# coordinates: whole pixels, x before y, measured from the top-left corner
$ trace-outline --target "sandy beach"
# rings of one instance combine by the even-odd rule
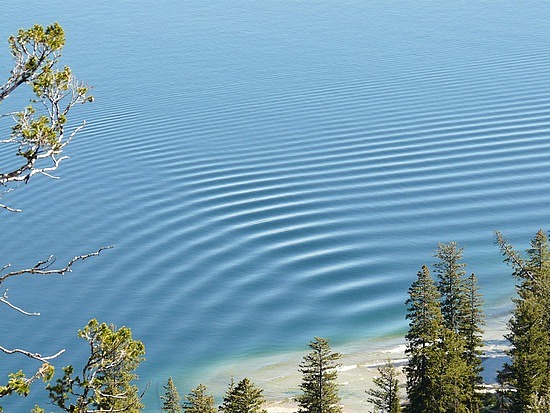
[[[404,337],[385,340],[363,340],[332,349],[341,353],[338,381],[340,385],[340,395],[344,413],[359,413],[369,409],[366,390],[372,387],[372,380],[377,374],[377,368],[387,360],[392,360],[399,369],[406,364]],[[267,401],[265,408],[270,413],[290,413],[298,411],[298,406],[294,399],[299,393],[301,378],[298,366],[307,350],[300,352],[282,354],[278,356],[261,357],[245,360],[241,363],[224,366],[215,372],[216,383],[213,388],[217,387],[223,392],[227,385],[223,378],[234,376],[237,381],[241,378],[235,373],[247,370],[247,375],[258,386],[264,389],[264,395]],[[485,328],[484,339],[486,346],[484,350],[484,380],[489,383],[494,382],[496,371],[505,359],[506,342],[504,338],[508,314],[487,321]],[[401,378],[402,395],[405,395],[403,374]]]

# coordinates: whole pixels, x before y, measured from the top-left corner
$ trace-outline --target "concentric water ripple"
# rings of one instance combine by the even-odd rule
[[[324,7],[279,3],[269,16],[238,1],[226,10],[236,21],[212,13],[211,5],[187,2],[177,14],[167,3],[141,21],[148,14],[129,5],[66,11],[66,24],[80,47],[91,47],[90,38],[98,36],[108,45],[102,53],[73,50],[75,71],[91,76],[97,102],[79,110],[72,124],[85,117],[87,126],[71,145],[58,182],[39,178],[9,195],[9,200],[26,211],[20,216],[3,215],[2,245],[9,261],[20,268],[54,253],[61,262],[104,245],[116,245],[97,259],[85,261],[63,279],[15,280],[10,287],[18,304],[40,309],[43,318],[25,325],[15,313],[2,318],[4,345],[15,346],[22,341],[43,352],[55,352],[61,340],[69,350],[59,365],[73,362],[86,353],[74,335],[92,317],[130,327],[146,343],[148,360],[139,371],[143,382],[152,382],[146,411],[158,411],[157,392],[168,376],[174,376],[183,393],[205,379],[219,398],[229,377],[220,377],[219,366],[254,356],[266,356],[301,350],[314,335],[331,337],[336,346],[364,339],[380,340],[405,334],[404,303],[408,287],[423,263],[430,264],[438,242],[456,241],[465,247],[465,262],[479,277],[487,311],[493,317],[507,311],[514,284],[493,243],[493,230],[501,230],[521,249],[538,228],[549,229],[550,159],[550,55],[545,47],[548,32],[544,11],[527,8],[514,11],[489,5],[454,5],[466,19],[449,31],[407,25],[402,16],[417,16],[422,11],[395,4],[395,13],[372,5],[349,4],[328,13]],[[479,7],[489,7],[497,37],[476,38],[481,28]],[[149,37],[137,36],[135,27],[148,27],[161,15],[172,23]],[[19,368],[19,360],[1,358],[0,373]],[[236,378],[256,374],[244,363],[232,373]],[[201,34],[189,31],[212,18],[229,26],[205,25]],[[442,21],[449,17],[444,10],[428,10]],[[286,32],[271,29],[284,20]],[[506,32],[504,22],[522,32]],[[263,44],[273,44],[277,52],[266,51]],[[79,21],[85,14],[94,24]],[[367,20],[371,15],[388,23]]]

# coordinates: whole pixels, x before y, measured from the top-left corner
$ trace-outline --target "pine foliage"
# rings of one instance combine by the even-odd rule
[[[223,413],[268,413],[263,408],[265,401],[262,394],[263,393],[261,389],[256,387],[248,378],[245,378],[236,384],[232,380],[224,398],[222,406],[220,406],[220,411]]]
[[[465,342],[465,350],[464,357],[469,369],[469,375],[468,382],[471,405],[470,410],[476,413],[479,400],[476,391],[477,386],[483,382],[481,374],[483,370],[481,357],[483,353],[483,334],[484,316],[482,308],[483,304],[482,296],[479,291],[477,278],[475,274],[471,273],[467,280],[467,292],[468,294],[464,312],[465,319],[460,332]]]
[[[530,248],[526,250],[528,258],[523,258],[504,238],[501,233],[496,233],[497,240],[505,262],[512,267],[514,276],[518,279],[517,296],[513,301],[515,305],[514,311],[508,325],[510,332],[507,337],[511,344],[510,362],[504,366],[501,376],[510,382],[516,389],[511,395],[513,412],[536,411],[550,411],[542,406],[548,406],[550,398],[550,255],[547,235],[540,229],[531,241]]]
[[[463,249],[458,247],[457,242],[452,242],[447,244],[439,244],[434,257],[439,259],[434,265],[434,274],[437,280],[437,286],[441,296],[441,310],[446,327],[456,332],[461,330],[465,321],[464,316],[464,308],[467,301],[467,290],[465,276],[465,264],[460,261],[463,253]]]
[[[448,328],[444,327],[441,331],[440,341],[432,353],[434,358],[433,363],[433,377],[432,398],[435,402],[432,411],[438,412],[461,413],[465,413],[470,412],[470,396],[468,383],[471,378],[468,376],[469,368],[464,358],[464,343],[460,335]]]
[[[63,411],[71,413],[86,413],[90,411],[139,413],[143,407],[137,387],[133,382],[138,378],[134,371],[144,359],[145,347],[141,342],[133,339],[130,328],[124,327],[117,329],[114,325],[100,324],[97,320],[93,319],[77,334],[87,341],[90,348],[90,355],[82,370],[82,376],[75,376],[73,366],[64,367],[64,376],[56,380],[56,384],[47,386],[52,403],[57,406]]]
[[[400,413],[401,411],[400,398],[398,388],[399,388],[398,373],[393,363],[389,359],[384,365],[377,368],[379,376],[374,378],[373,382],[376,387],[367,391],[369,397],[367,400],[375,406],[373,413]]]
[[[342,409],[338,404],[340,400],[338,395],[337,370],[339,366],[337,362],[340,358],[342,354],[332,352],[329,344],[329,340],[325,338],[315,337],[315,339],[308,344],[312,351],[303,358],[298,370],[302,373],[302,381],[301,385],[302,395],[297,398],[301,413],[340,413]]]
[[[432,278],[428,267],[424,265],[417,274],[417,278],[409,289],[409,297],[406,302],[407,308],[407,313],[406,317],[409,321],[409,329],[406,337],[406,354],[409,360],[408,365],[405,369],[407,380],[406,388],[409,401],[408,413],[421,413],[435,411],[434,406],[438,405],[437,394],[437,376],[438,372],[440,335],[444,327],[440,304],[440,295]]]
[[[466,380],[460,380],[463,384],[462,393],[471,412],[478,412],[479,398],[475,387],[483,381],[481,375],[482,369],[481,358],[483,342],[482,337],[483,314],[481,296],[478,289],[477,278],[473,272],[468,278],[465,270],[466,264],[462,263],[463,250],[455,241],[447,244],[439,244],[434,256],[439,259],[434,265],[435,274],[437,281],[437,286],[441,296],[441,310],[445,327],[453,332],[455,336],[447,335],[453,341],[463,341],[459,343],[463,349],[461,367],[465,370],[462,374],[466,375]]]
[[[185,413],[216,413],[216,409],[214,403],[214,397],[208,394],[207,393],[207,388],[203,384],[199,384],[195,389],[192,389],[190,393],[184,397],[183,410],[184,408]]]
[[[163,412],[170,413],[181,413],[180,396],[174,383],[172,377],[169,377],[167,384],[162,387],[166,390],[164,396],[161,396],[161,400],[163,400],[163,405],[161,409]]]

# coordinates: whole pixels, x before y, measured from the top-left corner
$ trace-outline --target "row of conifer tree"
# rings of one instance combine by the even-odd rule
[[[314,412],[340,412],[337,378],[337,367],[341,354],[333,352],[330,347],[328,339],[316,337],[309,344],[311,352],[304,357],[299,367],[303,377],[301,386],[302,394],[296,398],[301,411]],[[265,400],[260,389],[246,377],[237,383],[231,380],[221,405],[216,409],[213,395],[207,394],[205,385],[200,384],[188,394],[184,396],[183,404],[171,377],[164,387],[165,393],[161,398],[163,402],[162,411],[168,413],[216,413],[267,413],[264,409]]]
[[[373,387],[367,391],[370,406],[365,406],[365,411],[396,413],[403,411],[410,413],[550,412],[550,254],[547,235],[540,229],[533,238],[525,256],[519,253],[497,231],[496,241],[505,262],[510,266],[517,281],[517,292],[506,338],[510,344],[508,359],[498,374],[499,385],[488,391],[482,380],[483,334],[484,316],[482,310],[482,299],[475,274],[466,272],[466,264],[462,262],[463,250],[457,243],[439,244],[435,252],[436,261],[431,272],[427,265],[422,266],[408,292],[406,317],[410,326],[405,337],[407,362],[401,369],[389,361],[379,368]],[[340,413],[342,409],[338,394],[337,373],[339,353],[332,352],[327,339],[317,337],[309,343],[311,352],[303,358],[300,368],[302,375],[301,394],[296,399],[301,413]],[[221,405],[216,409],[213,396],[207,394],[205,386],[201,384],[181,400],[171,377],[165,387],[166,392],[162,398],[162,412],[171,413],[265,413],[262,391],[246,377],[237,383],[231,381]],[[405,385],[400,385],[400,376],[404,376]]]

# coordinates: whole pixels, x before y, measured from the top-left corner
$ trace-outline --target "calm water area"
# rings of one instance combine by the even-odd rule
[[[494,243],[494,230],[499,230],[522,251],[539,228],[550,229],[550,24],[549,2],[308,1],[292,0],[176,1],[39,1],[22,2],[4,1],[0,7],[0,42],[21,27],[58,21],[66,30],[67,45],[62,57],[80,78],[94,86],[95,103],[76,109],[73,120],[87,119],[88,124],[68,149],[70,157],[59,170],[60,180],[37,178],[1,200],[24,210],[23,214],[2,213],[2,264],[25,268],[54,253],[60,262],[109,244],[116,247],[74,267],[73,273],[53,278],[22,277],[6,286],[14,303],[43,315],[31,319],[4,308],[0,319],[1,344],[49,354],[66,347],[56,366],[82,363],[89,349],[75,334],[91,318],[129,327],[147,347],[147,360],[139,369],[141,387],[150,382],[145,412],[159,412],[161,387],[171,375],[183,395],[202,381],[219,399],[230,380],[249,376],[274,401],[297,393],[278,379],[297,375],[297,366],[313,336],[330,337],[334,350],[360,354],[401,345],[407,328],[404,303],[410,284],[423,264],[431,265],[438,242],[456,241],[463,246],[467,270],[478,274],[489,328],[508,313],[515,284]],[[44,396],[38,383],[29,399],[3,402],[7,412],[27,411]],[[20,368],[36,367],[18,357],[0,355],[0,377]],[[0,51],[2,78],[9,77],[10,58],[6,41]],[[15,94],[3,106],[1,113],[25,104],[22,95]],[[0,124],[1,134],[10,130],[6,122]]]

